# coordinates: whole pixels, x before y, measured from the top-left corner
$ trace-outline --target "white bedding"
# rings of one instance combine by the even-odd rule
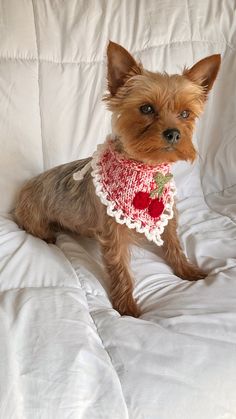
[[[230,0],[72,0],[0,0],[0,276],[0,419],[236,419],[236,82],[236,0]],[[108,39],[122,44],[150,69],[174,73],[208,55],[222,53],[222,67],[203,116],[197,126],[195,137],[200,157],[194,166],[179,162],[175,168],[180,216],[180,236],[187,255],[209,272],[208,279],[192,283],[176,278],[151,244],[132,250],[132,267],[135,278],[135,293],[143,312],[141,318],[121,317],[111,306],[106,290],[105,278],[98,247],[93,240],[82,238],[78,240],[65,234],[59,235],[56,245],[50,245],[20,230],[9,215],[15,204],[18,190],[25,180],[55,165],[90,155],[110,130],[110,116],[100,101],[105,88],[105,50]]]

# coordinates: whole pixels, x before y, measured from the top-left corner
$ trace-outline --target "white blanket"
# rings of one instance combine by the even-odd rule
[[[236,419],[236,23],[236,0],[84,0],[0,0],[0,267],[0,419]],[[218,53],[222,54],[222,66],[204,114],[198,123],[195,138],[199,151],[199,160],[192,166],[182,162],[175,165],[175,176],[178,188],[178,206],[180,213],[180,235],[187,256],[209,272],[207,279],[192,283],[179,279],[156,253],[155,245],[132,249],[132,268],[135,279],[135,294],[142,308],[142,318],[121,317],[111,306],[107,293],[103,268],[97,244],[90,239],[82,238],[78,241],[68,235],[59,235],[56,245],[50,245],[20,230],[11,217],[19,188],[27,179],[58,164],[89,156],[110,131],[110,116],[100,101],[105,88],[105,51],[108,39],[120,43],[134,54],[149,70],[175,73],[208,55]]]

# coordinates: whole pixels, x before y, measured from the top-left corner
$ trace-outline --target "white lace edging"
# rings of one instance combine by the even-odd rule
[[[160,217],[160,219],[157,223],[157,227],[150,231],[149,232],[148,226],[142,226],[142,222],[139,220],[133,220],[128,216],[124,216],[121,210],[115,210],[115,202],[108,200],[108,192],[104,191],[102,186],[100,170],[99,165],[100,157],[102,153],[106,148],[107,144],[105,143],[98,146],[97,150],[93,155],[91,162],[92,171],[91,174],[95,188],[96,194],[100,199],[103,204],[107,207],[107,214],[112,217],[114,217],[117,223],[122,224],[126,224],[130,229],[134,229],[140,233],[144,233],[146,237],[149,241],[153,241],[157,246],[163,246],[163,240],[161,239],[161,235],[164,231],[164,227],[168,224],[169,219],[172,219],[174,214],[173,209],[174,201],[174,197],[176,193],[176,189],[174,181],[170,181],[170,185],[171,197],[170,202],[165,205],[165,210]]]

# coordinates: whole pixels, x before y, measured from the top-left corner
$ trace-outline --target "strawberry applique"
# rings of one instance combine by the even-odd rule
[[[144,192],[140,191],[141,192],[137,192],[133,200],[133,206],[137,209],[141,210],[146,209],[149,205],[151,201],[151,198],[149,193],[148,192]]]
[[[173,175],[171,174],[164,175],[160,172],[157,172],[154,176],[154,178],[157,188],[153,189],[150,193],[140,191],[135,194],[133,201],[133,205],[136,209],[141,210],[148,209],[149,215],[153,218],[159,218],[163,212],[165,207],[162,197],[161,199],[166,184],[172,179]]]
[[[148,207],[148,211],[149,215],[153,218],[159,218],[163,212],[165,207],[162,199],[159,200],[158,198],[154,199],[153,199]]]

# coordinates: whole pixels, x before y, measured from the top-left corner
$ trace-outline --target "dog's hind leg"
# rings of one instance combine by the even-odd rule
[[[18,202],[13,215],[18,225],[26,231],[31,234],[49,243],[55,243],[56,239],[54,230],[50,225],[49,220],[43,217],[43,209],[39,205],[37,206],[32,202],[25,198],[24,194],[22,194],[21,198]]]

